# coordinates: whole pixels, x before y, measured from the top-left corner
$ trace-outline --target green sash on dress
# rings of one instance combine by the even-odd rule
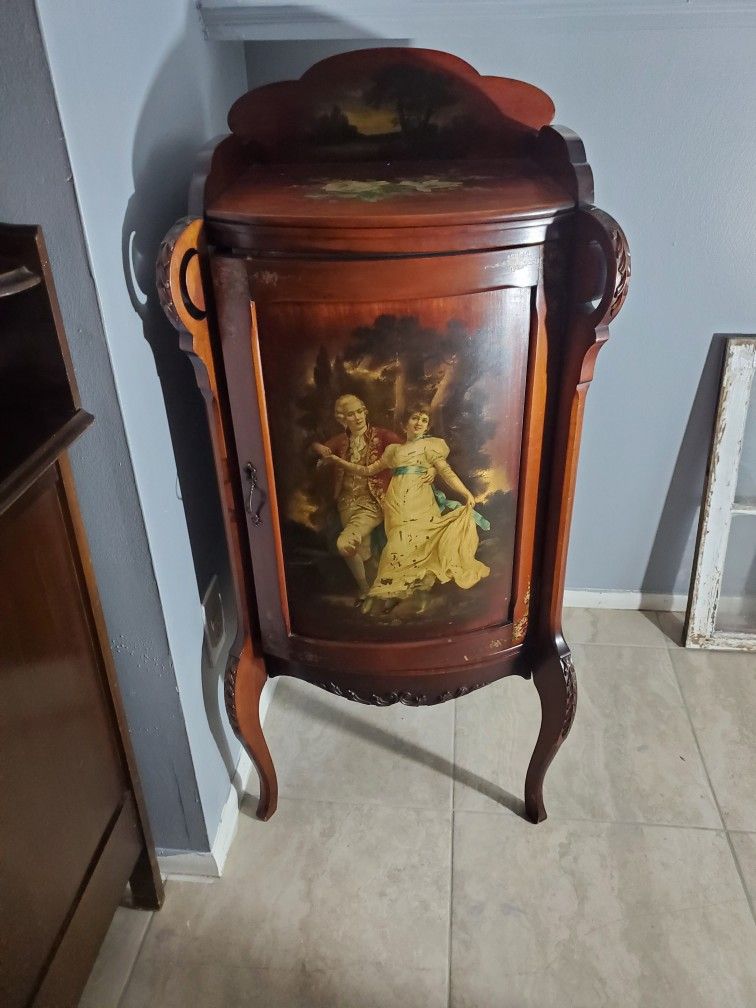
[[[448,511],[452,511],[463,506],[460,502],[449,498],[441,491],[434,486],[432,488],[434,496],[441,512]],[[393,469],[393,475],[398,476],[412,474],[423,475],[427,473],[428,469],[424,467],[408,465],[409,466],[401,466]],[[473,509],[472,514],[476,525],[484,531],[488,532],[491,528],[490,522],[477,511]]]

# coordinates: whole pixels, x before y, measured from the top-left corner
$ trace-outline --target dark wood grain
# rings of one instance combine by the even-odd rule
[[[627,293],[630,274],[630,261],[626,238],[618,224],[607,214],[592,207],[581,207],[576,214],[576,239],[573,251],[573,275],[558,378],[560,385],[554,421],[552,459],[548,474],[549,488],[543,496],[543,558],[536,612],[537,632],[533,639],[533,675],[542,705],[542,725],[526,778],[526,812],[535,823],[546,817],[542,791],[545,773],[568,733],[574,719],[577,689],[574,666],[563,636],[561,623],[570,521],[574,499],[581,432],[587,391],[594,373],[597,354],[608,338],[608,324],[621,308]]]
[[[39,458],[50,438],[57,436],[62,427],[83,429],[86,414],[82,411],[69,354],[64,338],[58,305],[51,279],[47,253],[40,228],[0,224],[0,273],[24,270],[40,281],[31,286],[22,286],[0,298],[0,365],[3,381],[3,394],[0,398],[0,501],[9,501],[24,486],[23,468],[27,473],[35,467],[31,457]]]
[[[14,465],[5,469],[0,498],[0,820],[2,824],[0,871],[4,883],[0,924],[0,1002],[10,1008],[33,1005],[76,1005],[102,940],[129,879],[137,904],[157,909],[162,901],[162,884],[157,865],[71,471],[65,451],[94,419],[80,407],[40,229],[0,227],[0,251],[7,261],[23,262],[41,281],[34,287],[9,293],[1,303],[13,305],[13,312],[0,313],[0,383],[14,386],[12,397],[25,405],[6,414],[5,436],[21,447]],[[39,405],[41,415],[28,431],[29,415]],[[48,395],[54,408],[45,410]]]

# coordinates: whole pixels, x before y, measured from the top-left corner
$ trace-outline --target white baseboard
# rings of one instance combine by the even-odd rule
[[[564,606],[569,607],[638,610],[668,611],[681,612],[687,609],[687,594],[666,594],[603,590],[566,590],[564,594]]]
[[[221,877],[230,846],[237,831],[240,806],[244,798],[249,777],[252,770],[252,762],[243,748],[230,783],[227,799],[222,810],[219,823],[209,851],[164,851],[158,855],[158,865],[163,876],[201,881],[210,878]],[[267,682],[260,700],[260,719],[264,723],[278,679],[272,679]]]

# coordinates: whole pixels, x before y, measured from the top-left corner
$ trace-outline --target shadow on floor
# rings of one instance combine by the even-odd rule
[[[290,693],[286,701],[288,707],[308,717],[315,718],[339,731],[346,732],[372,745],[386,749],[396,754],[398,758],[405,758],[424,765],[485,796],[522,818],[526,818],[524,801],[497,785],[413,743],[398,737],[390,731],[369,723],[343,709],[335,708],[309,693]],[[245,814],[254,819],[257,799],[247,794],[240,809]]]

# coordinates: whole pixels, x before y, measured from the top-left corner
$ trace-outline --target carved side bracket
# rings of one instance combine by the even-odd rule
[[[608,325],[619,313],[628,293],[631,265],[627,240],[620,226],[610,215],[592,206],[584,206],[577,211],[572,308],[566,323],[562,395],[558,406],[550,487],[547,507],[553,517],[548,523],[543,562],[545,600],[540,608],[547,620],[546,637],[561,637],[561,614],[569,533],[575,489],[579,449],[586,395],[593,375],[598,352],[609,336]]]
[[[179,333],[180,346],[192,360],[198,385],[206,402],[217,480],[222,502],[225,534],[233,578],[237,612],[237,635],[231,646],[224,688],[228,714],[235,732],[241,738],[235,707],[235,698],[239,660],[246,643],[250,640],[247,594],[240,536],[235,516],[236,510],[229,461],[229,448],[232,438],[224,423],[219,401],[217,371],[212,347],[205,293],[200,265],[203,251],[203,221],[199,218],[184,218],[176,223],[167,233],[161,245],[156,266],[156,284],[161,305],[169,320]],[[259,655],[255,655],[250,644],[250,656],[260,662]]]
[[[621,310],[628,293],[631,270],[631,261],[627,239],[621,227],[609,214],[595,207],[584,207],[579,211],[578,226],[578,256],[587,274],[583,277],[578,277],[578,299],[581,281],[595,284],[599,277],[603,281],[600,285],[598,303],[592,311],[589,318],[591,326],[596,329],[609,324]],[[586,263],[584,256],[597,246],[600,250],[601,256],[600,262],[594,258],[594,266],[605,275],[597,277]]]
[[[156,265],[156,285],[161,306],[174,327],[179,331],[186,330],[198,337],[207,330],[205,300],[199,268],[199,246],[203,227],[201,219],[186,217],[176,222],[166,234],[161,244]]]
[[[218,394],[218,373],[213,351],[201,271],[201,257],[203,250],[202,219],[185,218],[171,228],[161,246],[157,262],[156,279],[160,302],[167,316],[178,332],[181,347],[191,358],[199,388],[205,399],[218,486],[221,497],[225,535],[229,555],[237,614],[237,632],[229,650],[224,680],[224,698],[231,727],[244,746],[256,767],[260,783],[260,794],[257,817],[265,821],[275,812],[277,800],[277,784],[275,771],[259,719],[259,701],[268,674],[262,656],[256,651],[250,630],[249,597],[251,590],[245,577],[245,564],[236,511],[229,459],[235,457],[232,433],[224,421]]]

